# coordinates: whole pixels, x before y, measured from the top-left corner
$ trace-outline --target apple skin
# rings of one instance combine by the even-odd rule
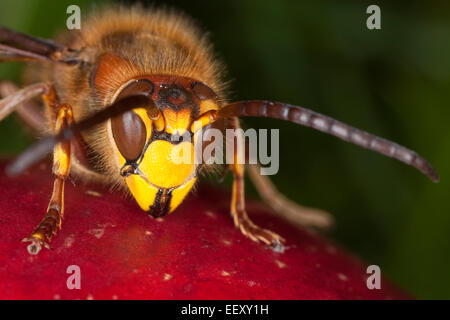
[[[249,216],[259,225],[277,232],[287,240],[285,253],[278,253],[245,237],[234,227],[229,212],[230,193],[210,186],[201,186],[172,214],[161,219],[154,219],[139,209],[134,200],[100,186],[84,184],[78,181],[67,181],[65,191],[65,215],[61,229],[51,242],[51,250],[44,249],[37,255],[30,255],[21,239],[27,237],[43,217],[50,197],[53,181],[50,164],[42,162],[18,177],[10,178],[3,173],[6,162],[2,161],[0,165],[0,293],[0,299],[409,299],[408,295],[382,277],[380,290],[366,288],[367,265],[334,243],[315,233],[290,226],[259,202],[251,201],[247,203]],[[67,279],[73,274],[66,271],[70,265],[79,266],[81,274],[81,289],[67,289]]]

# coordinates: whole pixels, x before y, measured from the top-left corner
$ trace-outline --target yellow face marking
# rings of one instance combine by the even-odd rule
[[[129,175],[125,180],[128,187],[133,196],[138,204],[144,211],[148,211],[153,204],[159,189],[145,181],[140,175]]]
[[[138,204],[143,210],[148,211],[155,201],[158,192],[160,188],[170,189],[174,188],[171,193],[171,198],[169,206],[169,212],[173,211],[184,199],[196,181],[195,173],[196,167],[194,163],[194,147],[192,143],[187,141],[175,144],[162,140],[156,140],[151,143],[146,150],[139,165],[139,170],[142,175],[134,174],[124,178],[128,188]],[[164,119],[161,115],[155,119],[150,119],[146,109],[142,108],[132,109],[142,120],[145,125],[147,133],[147,142],[151,137],[151,129],[153,125],[161,131],[165,126],[167,132],[182,134],[188,129],[190,118],[190,110],[182,110],[180,115],[174,118],[172,110],[164,113]],[[122,166],[126,163],[126,159],[120,153],[116,145],[114,145],[114,150],[120,166]]]
[[[170,204],[169,212],[171,212],[177,208],[179,206],[193,186],[197,179],[197,178],[194,177],[184,184],[178,188],[174,189],[172,192],[172,196]]]
[[[188,128],[191,120],[191,109],[185,109],[177,111],[170,109],[165,109],[163,112],[165,120],[165,131],[170,134],[174,134],[178,133],[180,135],[184,134]]]
[[[150,144],[146,151],[143,159],[139,166],[140,171],[144,174],[151,184],[163,188],[170,188],[182,185],[187,179],[195,174],[194,155],[194,148],[191,142],[184,142],[174,145],[167,141],[157,140]]]

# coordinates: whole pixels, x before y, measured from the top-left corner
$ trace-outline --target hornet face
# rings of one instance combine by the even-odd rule
[[[213,121],[212,115],[218,108],[216,102],[217,96],[211,89],[202,83],[188,78],[161,76],[149,76],[131,80],[119,89],[115,97],[115,101],[119,100],[131,95],[144,94],[151,97],[152,102],[147,108],[136,108],[110,120],[110,126],[114,142],[114,150],[115,156],[120,166],[120,173],[124,178],[131,193],[141,208],[154,217],[161,217],[171,212],[182,202],[194,185],[197,179],[197,173],[201,164],[195,164],[195,145],[199,130]]]

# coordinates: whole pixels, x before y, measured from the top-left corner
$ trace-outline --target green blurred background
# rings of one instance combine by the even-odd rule
[[[398,142],[419,152],[434,164],[441,177],[440,184],[434,184],[413,168],[307,128],[280,121],[263,119],[245,119],[246,127],[280,128],[280,172],[272,178],[283,193],[302,204],[322,208],[334,214],[338,225],[330,236],[372,264],[377,264],[385,274],[418,298],[450,298],[450,160],[450,108],[450,3],[418,1],[320,1],[258,0],[196,1],[154,1],[180,8],[195,18],[203,29],[209,31],[217,51],[228,67],[233,99],[265,98],[297,104],[331,116],[367,131]],[[42,37],[52,37],[55,31],[65,27],[67,5],[79,4],[83,15],[96,5],[107,1],[70,1],[0,0],[0,24]],[[32,140],[12,116],[0,123],[0,154],[14,154],[24,149]],[[366,28],[366,7],[377,3],[381,8],[382,29],[371,31]],[[0,64],[0,79],[20,80],[22,64]]]

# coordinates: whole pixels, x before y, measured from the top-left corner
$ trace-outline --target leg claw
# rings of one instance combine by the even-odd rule
[[[43,247],[50,249],[50,247],[47,243],[40,239],[36,238],[26,238],[22,239],[22,242],[32,242],[27,246],[27,250],[30,255],[37,255]]]
[[[269,246],[276,252],[283,253],[285,248],[284,245],[285,239],[273,232],[269,230],[261,228],[250,222],[245,222],[247,223],[243,223],[239,226],[242,233],[247,236],[251,239],[256,242],[262,242]]]

